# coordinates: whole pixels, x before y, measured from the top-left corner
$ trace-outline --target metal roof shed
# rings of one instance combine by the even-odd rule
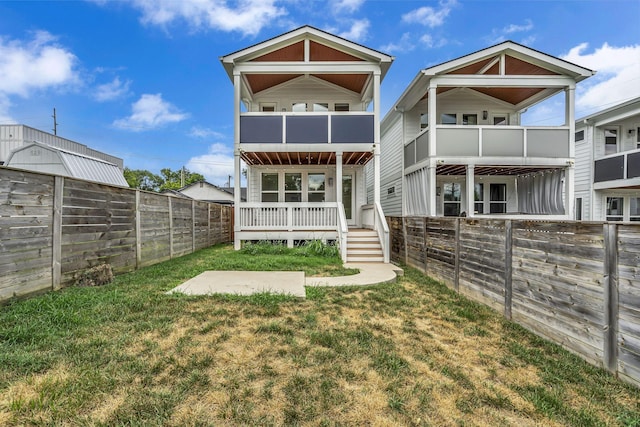
[[[41,143],[33,142],[15,150],[11,153],[5,166],[14,168],[60,175],[106,184],[127,187],[128,185],[121,170],[115,164],[81,154],[68,151]]]

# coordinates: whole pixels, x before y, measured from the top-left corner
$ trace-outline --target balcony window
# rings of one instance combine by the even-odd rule
[[[506,184],[490,184],[489,192],[490,194],[490,213],[506,213],[507,202],[506,191]]]
[[[444,216],[459,216],[461,211],[460,209],[461,203],[461,189],[459,183],[445,183],[443,186],[443,191],[444,201],[443,210]]]
[[[261,103],[260,106],[260,110],[263,112],[275,112],[276,110],[276,104],[274,103]]]
[[[302,202],[302,173],[285,173],[285,202]]]
[[[630,197],[629,201],[630,203],[630,208],[629,221],[636,222],[640,222],[640,198],[638,197]]]
[[[462,115],[463,119],[463,125],[478,125],[478,118],[477,114],[464,114]]]
[[[617,144],[618,140],[617,135],[618,134],[617,129],[604,129],[605,147],[605,155],[617,153],[618,151]]]
[[[325,202],[325,173],[308,173],[308,202]]]
[[[279,189],[278,174],[276,173],[263,173],[261,181],[262,187],[261,198],[262,202],[278,202],[278,187]]]
[[[583,199],[581,198],[576,198],[575,205],[575,219],[578,220],[582,220],[582,203]]]
[[[575,142],[583,141],[584,139],[584,130],[582,130],[575,133]]]
[[[475,212],[479,214],[483,214],[484,208],[484,184],[482,183],[476,183],[475,185],[474,196],[475,203],[474,204],[474,208]]]
[[[621,197],[606,197],[606,221],[624,221],[624,199]]]
[[[338,112],[346,112],[350,111],[350,108],[349,103],[335,103],[334,108],[335,111]]]
[[[307,110],[307,104],[303,102],[292,103],[292,112],[306,112]]]
[[[456,125],[457,123],[457,118],[455,113],[443,113],[441,116],[441,124],[446,125]]]
[[[637,127],[636,132],[636,138],[637,148],[640,149],[640,127]]]
[[[424,129],[428,127],[428,113],[421,113],[420,116],[420,129]]]
[[[313,111],[316,112],[325,112],[329,111],[329,104],[327,103],[314,103],[313,106]]]
[[[493,125],[496,126],[504,126],[508,125],[508,117],[505,115],[494,115],[493,118]]]

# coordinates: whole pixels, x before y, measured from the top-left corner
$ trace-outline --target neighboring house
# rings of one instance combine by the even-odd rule
[[[510,41],[507,41],[444,63],[421,70],[396,102],[381,124],[381,201],[386,215],[467,216],[488,216],[563,219],[573,218],[574,136],[574,100],[576,83],[594,75],[593,71]],[[559,126],[522,126],[522,115],[528,108],[564,91],[564,115],[558,119]]]
[[[233,205],[234,201],[234,188],[216,186],[205,181],[201,181],[186,185],[186,186],[176,191],[191,198],[197,200],[205,201],[228,205]],[[246,201],[246,188],[241,188],[241,201]]]
[[[339,240],[343,260],[388,260],[388,230],[376,195],[371,204],[367,204],[364,167],[371,162],[375,189],[379,183],[379,152],[380,84],[393,61],[393,57],[309,26],[304,26],[266,41],[222,57],[221,62],[234,85],[235,169],[235,182],[240,182],[242,159],[247,166],[247,202],[242,204],[239,193],[235,194],[235,249],[239,248],[243,240],[284,240],[290,245],[309,239]],[[368,228],[374,230],[371,244],[355,245],[358,228]]]
[[[90,148],[85,145],[45,132],[23,125],[0,125],[0,165],[23,169],[67,176],[97,182],[121,186],[128,186],[123,174],[123,159]]]
[[[576,156],[576,185],[575,189],[576,219],[600,221],[640,221],[640,97],[577,120],[575,126]]]
[[[115,164],[102,160],[48,145],[34,142],[15,149],[9,156],[6,162],[7,167],[58,175],[117,186],[129,187],[121,169]]]

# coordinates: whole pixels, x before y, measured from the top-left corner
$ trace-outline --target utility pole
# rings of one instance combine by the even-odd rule
[[[58,126],[57,120],[56,109],[54,106],[53,111],[53,116],[52,114],[53,120],[53,129],[54,135],[57,135],[57,124]]]
[[[227,188],[231,188],[231,181],[232,175],[228,175],[228,183]]]
[[[181,169],[181,187],[182,189],[185,185],[185,169],[184,165]]]

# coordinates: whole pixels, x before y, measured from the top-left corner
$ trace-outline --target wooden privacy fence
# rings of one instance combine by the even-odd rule
[[[233,240],[233,207],[191,200],[62,177],[4,168],[0,168],[0,303],[13,298],[59,288],[72,283],[80,271],[102,264],[109,264],[115,273],[125,272],[187,254],[212,245]]]
[[[640,225],[586,222],[557,222],[458,218],[388,217],[392,259],[420,269],[428,275],[445,283],[460,293],[500,311],[507,317],[537,334],[557,343],[593,364],[604,367],[626,381],[640,387]]]

